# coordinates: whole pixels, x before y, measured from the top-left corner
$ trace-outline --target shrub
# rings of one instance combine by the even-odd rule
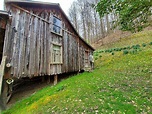
[[[112,51],[115,51],[115,48],[113,48]]]
[[[114,55],[114,52],[110,53],[113,55]]]
[[[126,50],[128,48],[124,47],[123,50]]]
[[[150,42],[149,45],[152,45],[152,42]]]
[[[115,48],[115,51],[119,51],[119,48]]]
[[[125,55],[129,53],[128,50],[124,50],[123,53]]]
[[[134,45],[130,48],[136,49],[136,46]]]
[[[114,52],[115,51],[121,51],[123,49],[121,48],[115,48]]]
[[[129,52],[132,54],[133,54],[137,53],[137,49],[134,49]]]
[[[112,49],[110,49],[109,52],[110,54],[112,51]]]
[[[98,57],[101,58],[103,56],[101,55]]]
[[[105,50],[105,52],[109,52],[109,50]]]
[[[95,61],[96,60],[99,58],[95,57]]]
[[[132,47],[128,46],[127,49],[130,49]]]
[[[146,44],[144,43],[141,45],[144,47],[146,47]]]
[[[139,49],[140,47],[140,45],[138,43],[137,45],[133,45],[132,48],[135,49]]]
[[[135,46],[136,45],[132,45],[131,49],[132,47],[134,50]]]
[[[138,43],[136,46],[136,49],[139,49],[140,47],[140,45]]]
[[[99,54],[98,53],[94,53],[94,56],[98,56]]]
[[[112,49],[108,49],[104,51],[107,52],[111,53],[112,51]]]
[[[119,51],[123,50],[123,48],[119,48]]]
[[[98,53],[103,53],[104,51],[103,50],[99,50]]]

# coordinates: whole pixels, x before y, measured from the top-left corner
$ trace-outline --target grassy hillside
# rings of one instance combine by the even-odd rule
[[[120,39],[118,42],[114,42],[113,44],[111,43],[112,44],[107,44],[103,46],[100,47],[100,49],[104,49],[107,48],[105,49],[111,48],[122,47],[136,44],[149,43],[151,40],[152,42],[152,30],[147,30],[137,33],[132,34],[132,35],[125,38]]]
[[[136,34],[126,39],[111,45],[105,46],[107,47],[102,47],[102,50],[97,50],[94,55],[96,60],[95,62],[96,66],[95,70],[92,72],[86,72],[70,78],[63,81],[56,85],[51,87],[49,86],[41,90],[27,98],[17,103],[8,110],[2,113],[5,114],[52,114],[50,113],[57,114],[75,114],[79,113],[94,114],[99,113],[110,114],[108,113],[115,114],[135,114],[137,113],[148,114],[152,113],[152,67],[152,32],[147,32],[145,33],[141,33],[145,35]]]

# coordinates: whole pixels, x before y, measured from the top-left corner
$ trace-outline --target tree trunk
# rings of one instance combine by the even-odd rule
[[[103,21],[101,17],[100,19],[100,26],[102,38],[106,37],[105,36],[104,29]]]
[[[107,30],[107,35],[109,35],[111,31],[110,30],[110,24],[109,19],[109,15],[107,13],[106,18]]]

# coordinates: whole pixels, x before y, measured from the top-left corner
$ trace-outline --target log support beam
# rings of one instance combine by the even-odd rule
[[[56,75],[54,75],[54,85],[56,85],[58,81],[58,76]]]

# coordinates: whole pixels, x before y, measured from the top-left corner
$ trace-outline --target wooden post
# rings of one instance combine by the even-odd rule
[[[51,80],[50,82],[50,76],[46,77],[49,78],[47,80],[47,84],[50,84]]]
[[[56,75],[54,75],[54,85],[56,85],[58,80],[58,76]]]
[[[7,57],[5,56],[3,56],[0,66],[0,94],[1,96],[2,89],[2,85],[4,73],[5,68],[6,60]]]

